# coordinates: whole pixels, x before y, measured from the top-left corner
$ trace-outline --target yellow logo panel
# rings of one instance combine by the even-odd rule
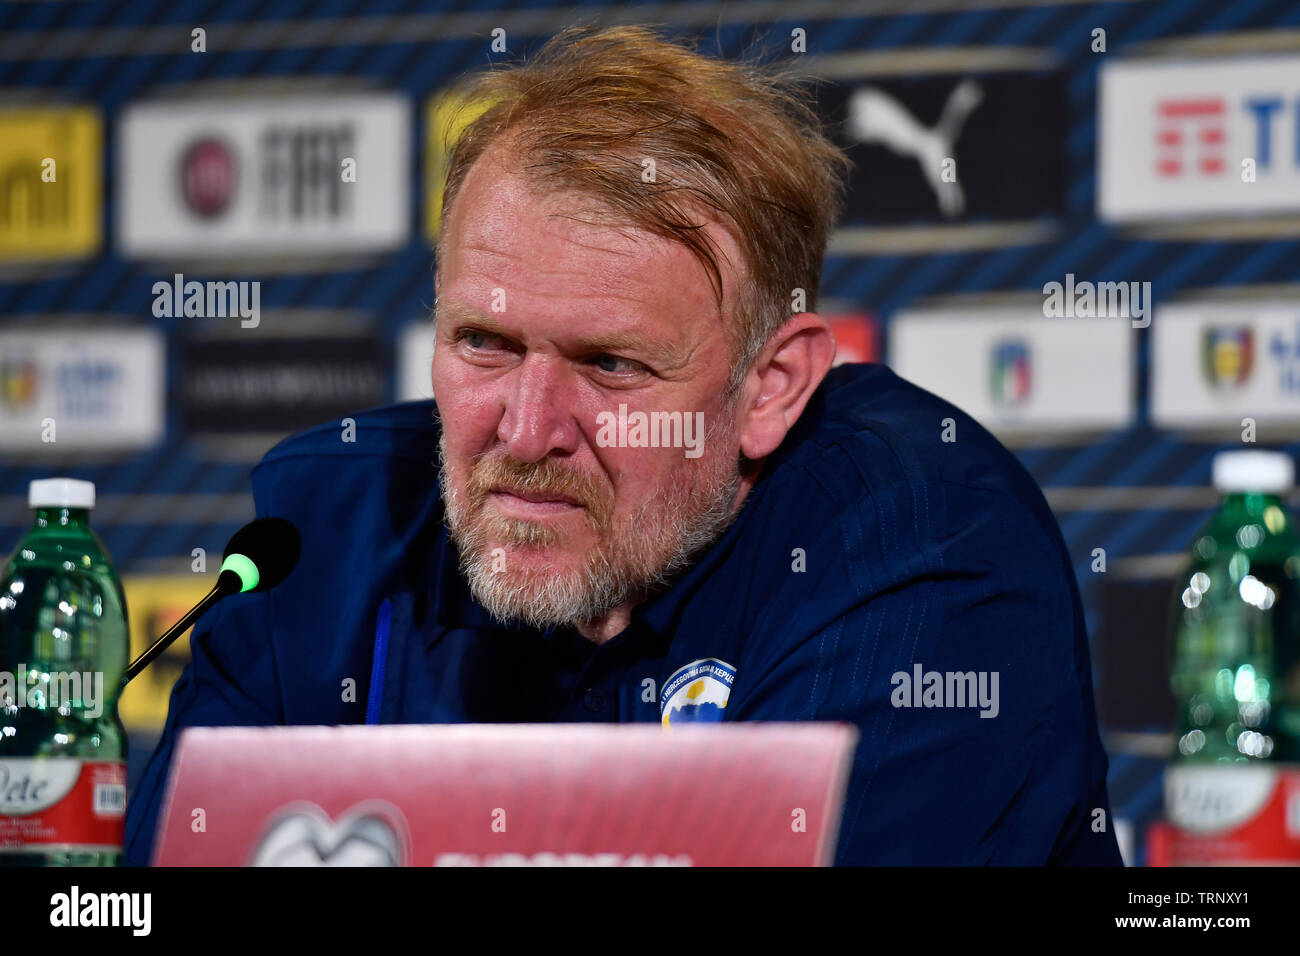
[[[86,257],[98,251],[101,242],[102,168],[102,124],[98,111],[87,106],[49,109],[0,109],[0,261],[22,261]]]
[[[215,582],[212,575],[196,574],[159,576],[128,576],[123,579],[130,629],[130,661],[142,653],[162,634],[205,596]],[[129,731],[161,731],[165,723],[172,687],[189,660],[189,640],[191,631],[187,631],[126,686],[119,701],[119,715]]]
[[[425,208],[426,234],[430,242],[436,241],[442,209],[443,187],[448,173],[451,149],[468,126],[486,111],[491,104],[488,100],[471,96],[455,90],[430,96],[426,110],[425,181],[427,190]]]

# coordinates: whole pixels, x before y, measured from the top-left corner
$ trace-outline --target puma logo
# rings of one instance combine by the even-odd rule
[[[946,182],[942,179],[942,161],[954,157],[955,145],[969,116],[981,103],[984,95],[980,86],[972,80],[963,80],[950,93],[937,124],[931,129],[919,123],[897,99],[882,90],[868,86],[856,90],[849,99],[846,128],[850,136],[862,143],[880,143],[898,154],[916,159],[937,198],[942,215],[949,219],[961,216],[965,207],[964,193],[958,181]]]

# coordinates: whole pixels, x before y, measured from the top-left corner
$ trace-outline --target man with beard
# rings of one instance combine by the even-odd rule
[[[566,30],[525,65],[489,73],[474,94],[487,108],[457,142],[447,176],[437,259],[433,400],[355,414],[351,441],[335,422],[283,441],[253,471],[258,513],[292,519],[304,534],[302,563],[276,591],[229,599],[194,628],[193,660],[173,691],[166,731],[130,805],[127,860],[146,862],[166,768],[179,730],[190,725],[589,721],[844,720],[861,728],[836,855],[839,863],[1118,863],[1093,707],[1087,643],[1076,583],[1057,526],[1033,481],[1008,452],[963,412],[875,365],[832,367],[835,338],[812,307],[846,162],[796,92],[768,71],[706,58],[641,28]],[[970,676],[970,700],[947,700],[903,685],[928,674]],[[348,678],[368,693],[339,700]]]

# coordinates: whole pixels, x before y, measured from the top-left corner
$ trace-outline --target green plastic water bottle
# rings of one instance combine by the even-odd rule
[[[1166,774],[1166,815],[1173,827],[1171,862],[1178,864],[1300,863],[1300,776],[1296,775],[1300,758],[1300,538],[1283,500],[1294,484],[1294,465],[1289,455],[1265,451],[1236,451],[1218,454],[1213,463],[1213,484],[1223,496],[1221,506],[1194,540],[1191,556],[1175,584],[1171,685],[1178,706],[1174,752]]]
[[[21,540],[0,575],[0,865],[120,866],[124,836],[126,735],[116,710],[127,659],[129,641],[124,593],[104,547],[88,524],[96,490],[91,482],[58,478],[30,482],[29,503],[35,511],[35,525]]]

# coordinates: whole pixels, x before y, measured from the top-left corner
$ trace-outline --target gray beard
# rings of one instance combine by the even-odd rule
[[[665,586],[700,553],[720,537],[734,518],[733,509],[741,479],[735,463],[721,458],[701,484],[673,480],[664,493],[645,502],[623,522],[615,518],[577,570],[561,574],[551,569],[522,575],[511,571],[507,554],[505,571],[492,569],[500,560],[489,551],[491,529],[483,514],[470,515],[464,496],[453,493],[447,470],[445,436],[439,442],[439,478],[448,528],[459,553],[459,567],[476,601],[503,623],[523,623],[538,629],[575,625],[601,618],[620,606],[639,600]],[[553,533],[533,522],[509,521],[502,544],[527,547],[553,543]]]

